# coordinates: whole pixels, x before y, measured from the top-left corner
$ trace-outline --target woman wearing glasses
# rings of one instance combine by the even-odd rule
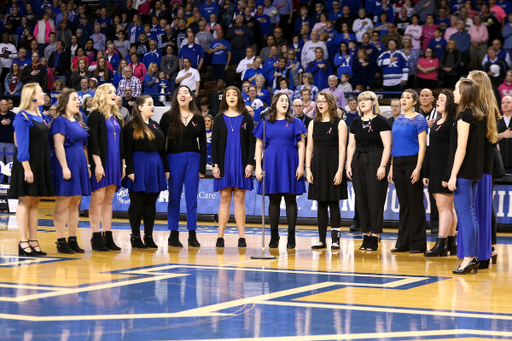
[[[386,178],[387,165],[390,158],[392,142],[391,125],[387,119],[382,116],[376,95],[370,91],[365,91],[358,96],[360,116],[354,119],[350,127],[350,138],[347,153],[347,165],[346,174],[353,182],[357,207],[364,238],[360,250],[377,251],[382,231],[383,216],[388,184]]]

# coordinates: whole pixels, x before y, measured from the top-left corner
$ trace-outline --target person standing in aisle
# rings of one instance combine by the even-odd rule
[[[292,249],[296,247],[295,232],[298,211],[296,196],[305,193],[305,182],[302,178],[304,174],[304,137],[306,130],[302,121],[294,118],[291,112],[291,104],[287,95],[282,93],[273,97],[268,117],[260,121],[254,130],[254,135],[257,139],[255,155],[256,161],[256,177],[259,181],[257,193],[261,195],[263,187],[261,182],[265,171],[265,195],[269,195],[269,214],[271,229],[271,239],[268,248],[278,248],[280,239],[278,230],[281,198],[284,197],[286,205],[286,211],[288,226],[288,234],[287,249]],[[263,143],[265,143],[265,169],[262,168],[262,155]],[[265,137],[262,136],[265,128]]]
[[[414,110],[418,102],[418,95],[413,89],[406,89],[401,96],[401,106],[404,113],[394,121],[392,128],[393,145],[391,165],[387,180],[395,185],[400,207],[399,216],[399,229],[397,242],[391,252],[399,252],[422,253],[426,252],[426,216],[423,201],[423,184],[421,180],[421,170],[425,155],[428,125],[424,116]]]
[[[206,131],[204,119],[197,107],[194,95],[189,87],[182,85],[177,88],[172,99],[171,108],[162,118],[160,124],[166,139],[166,153],[170,172],[169,183],[168,226],[171,231],[168,242],[171,247],[184,247],[179,239],[179,220],[181,195],[183,187],[185,187],[185,198],[187,210],[187,228],[189,232],[188,245],[192,247],[200,247],[201,244],[197,241],[196,233],[197,225],[197,196],[199,184],[199,178],[203,178],[206,171]]]
[[[330,92],[322,91],[316,96],[316,110],[317,114],[308,127],[308,143],[306,157],[306,179],[309,183],[308,199],[318,201],[318,221],[319,243],[312,246],[312,249],[323,249],[327,248],[326,239],[328,220],[328,207],[331,215],[331,225],[332,249],[339,249],[341,219],[339,201],[348,198],[346,178],[343,171],[346,153],[347,129],[345,122],[337,116],[336,100]]]
[[[221,102],[219,114],[215,118],[212,135],[212,156],[214,183],[214,190],[220,192],[221,201],[219,207],[219,230],[216,247],[224,247],[224,233],[230,214],[230,206],[232,198],[235,204],[234,213],[239,233],[238,247],[246,247],[245,230],[246,211],[245,204],[245,191],[253,189],[253,181],[252,177],[255,146],[255,140],[253,132],[254,124],[252,116],[246,111],[244,101],[241,92],[238,88],[231,86],[226,89]]]
[[[458,104],[456,122],[452,127],[449,155],[448,174],[444,177],[449,181],[444,183],[454,194],[455,207],[459,220],[458,225],[460,238],[463,242],[461,246],[463,259],[458,269],[451,271],[456,274],[476,273],[480,262],[477,256],[478,240],[478,222],[476,218],[475,205],[478,182],[482,179],[484,168],[486,131],[485,114],[482,110],[483,106],[480,98],[478,84],[471,79],[461,78],[456,84],[454,92],[454,102]]]
[[[355,118],[350,127],[350,138],[347,153],[347,165],[346,171],[347,175],[353,182],[354,191],[362,229],[364,237],[360,250],[377,251],[382,231],[384,209],[388,185],[386,177],[392,146],[392,140],[391,125],[388,119],[382,116],[377,97],[373,92],[365,91],[358,96],[360,116]]]
[[[156,202],[161,191],[165,191],[167,187],[166,181],[169,177],[169,168],[165,152],[165,137],[158,124],[150,118],[154,115],[155,106],[152,97],[148,95],[142,95],[137,98],[133,109],[132,118],[126,125],[123,130],[126,161],[126,177],[123,181],[123,186],[129,189],[130,205],[128,211],[128,216],[132,231],[130,241],[133,248],[143,249],[152,248],[158,248],[153,239],[153,229],[156,212]],[[142,242],[140,234],[140,226],[142,218],[144,222],[144,237]]]
[[[112,204],[115,193],[125,175],[125,163],[122,146],[123,144],[121,130],[124,123],[116,103],[116,89],[112,84],[106,83],[97,88],[93,99],[91,112],[88,118],[89,131],[88,150],[92,176],[91,181],[91,188],[92,192],[89,213],[92,232],[91,244],[93,251],[120,251],[121,249],[115,244],[111,230],[112,220]],[[102,224],[103,236],[100,231],[100,220]]]
[[[428,149],[423,167],[423,184],[428,187],[429,193],[434,197],[439,213],[439,233],[434,247],[424,253],[425,257],[447,256],[448,252],[452,255],[456,255],[457,251],[457,245],[455,240],[455,236],[457,224],[457,217],[454,206],[453,199],[453,193],[441,185],[447,168],[451,129],[455,121],[457,107],[454,101],[453,94],[450,90],[444,90],[439,94],[436,106],[436,112],[441,114],[441,118],[433,122],[430,132],[430,145]]]
[[[84,253],[77,241],[77,236],[80,201],[82,197],[91,195],[90,177],[91,173],[89,166],[87,146],[88,133],[80,112],[80,103],[78,95],[74,89],[65,89],[59,96],[56,114],[50,125],[50,144],[53,145],[54,152],[51,158],[52,177],[56,198],[56,203],[54,215],[54,223],[57,235],[57,252],[66,254]],[[67,242],[65,237],[66,221],[68,226],[69,237]]]
[[[38,108],[44,104],[44,91],[37,83],[31,83],[23,86],[19,108],[13,123],[14,131],[15,151],[12,169],[12,174],[8,197],[19,200],[16,217],[20,235],[19,256],[44,256],[48,254],[41,250],[37,238],[38,214],[38,205],[41,197],[55,196],[52,184],[48,139],[49,129],[44,121]]]

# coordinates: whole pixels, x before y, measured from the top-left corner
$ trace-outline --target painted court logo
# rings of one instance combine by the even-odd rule
[[[130,200],[128,192],[128,189],[124,188],[121,188],[117,193],[117,198],[120,203],[126,205],[130,204]]]

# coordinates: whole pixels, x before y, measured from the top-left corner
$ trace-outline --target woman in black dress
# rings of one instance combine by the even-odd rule
[[[148,95],[143,95],[138,97],[133,108],[132,118],[123,129],[126,161],[126,170],[127,176],[123,182],[123,186],[129,189],[130,205],[128,211],[128,216],[132,230],[131,241],[132,248],[146,249],[151,248],[158,248],[153,239],[153,229],[156,212],[156,202],[161,191],[167,190],[166,178],[169,179],[169,168],[165,153],[165,137],[158,124],[151,119],[155,108],[152,97]],[[142,218],[144,222],[144,241],[141,240],[140,231],[140,226]]]
[[[340,249],[339,243],[341,220],[339,201],[348,198],[347,185],[343,170],[345,162],[347,134],[347,128],[345,122],[338,117],[335,97],[329,92],[321,91],[316,98],[316,115],[313,121],[308,126],[308,142],[306,156],[306,179],[309,183],[308,199],[318,201],[318,209],[317,213],[318,219],[319,244],[313,245],[311,249],[326,249],[326,236],[328,221],[328,207],[331,213],[331,225],[332,249]]]
[[[47,254],[40,249],[37,237],[38,215],[38,204],[42,196],[55,196],[52,184],[49,147],[48,142],[49,129],[42,117],[38,108],[44,104],[44,92],[38,83],[31,83],[24,86],[21,96],[19,110],[13,123],[15,144],[16,148],[13,160],[12,175],[9,193],[9,197],[19,199],[16,215],[20,235],[19,256],[43,256]]]
[[[370,91],[365,91],[358,96],[360,116],[355,118],[350,127],[350,138],[347,153],[347,165],[346,174],[352,180],[355,193],[355,198],[364,237],[360,250],[377,251],[382,230],[384,207],[387,195],[388,183],[386,177],[388,163],[390,158],[392,143],[391,125],[388,119],[382,116],[376,95]]]
[[[234,214],[239,233],[238,247],[246,247],[245,230],[246,211],[245,204],[245,191],[253,189],[253,181],[252,177],[255,147],[255,140],[253,132],[254,126],[253,118],[246,110],[241,91],[235,87],[228,87],[225,91],[220,106],[220,111],[215,120],[212,135],[212,155],[214,183],[214,190],[220,192],[219,219],[219,232],[216,247],[224,247],[224,233],[230,214],[230,205],[233,197],[234,203]]]
[[[423,170],[423,184],[428,187],[429,191],[434,197],[439,213],[439,234],[436,243],[432,249],[424,253],[425,257],[447,256],[448,252],[452,255],[457,255],[457,245],[455,239],[455,232],[457,225],[457,217],[454,206],[453,193],[441,185],[447,169],[451,130],[455,120],[457,107],[454,101],[453,93],[448,90],[443,90],[439,96],[437,101],[436,108],[437,112],[441,114],[441,118],[434,123],[430,131],[430,147],[426,155]]]

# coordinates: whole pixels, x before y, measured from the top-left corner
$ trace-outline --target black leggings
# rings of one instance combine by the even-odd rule
[[[328,224],[328,217],[329,219],[328,210],[329,206],[331,217],[331,227],[341,227],[341,216],[340,212],[339,201],[318,201],[318,212],[317,210],[318,223],[319,241],[325,245],[326,241],[326,236]]]
[[[137,192],[129,190],[130,204],[128,211],[128,216],[132,231],[133,236],[140,236],[140,230],[141,220],[144,219],[144,234],[148,236],[152,236],[156,212],[156,201],[160,193],[155,193]]]
[[[284,195],[286,206],[286,212],[288,225],[288,229],[295,230],[297,218],[298,210],[296,199],[296,195],[287,193],[285,194],[277,193],[279,194],[269,194],[269,213],[270,223],[271,229],[278,229],[280,213],[280,205],[281,199]]]

